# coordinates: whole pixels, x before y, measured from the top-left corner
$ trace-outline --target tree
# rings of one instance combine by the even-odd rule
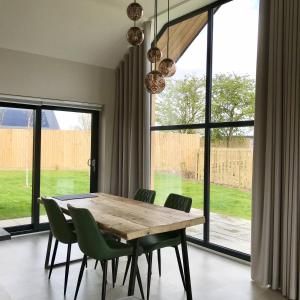
[[[205,108],[205,97],[206,77],[204,76],[199,78],[194,75],[188,75],[182,80],[168,80],[166,90],[157,98],[156,105],[156,120],[159,125],[191,124],[204,122]],[[213,76],[212,93],[212,120],[216,122],[239,121],[253,119],[254,115],[255,85],[255,81],[247,75],[225,74],[217,74]],[[225,140],[228,147],[233,136],[244,135],[244,128],[230,127],[228,128],[217,128],[212,131],[212,140]],[[192,133],[195,130],[185,130],[184,132]]]
[[[78,128],[80,130],[91,130],[91,115],[86,113],[81,113],[78,115],[78,119],[79,127],[76,127],[76,129]]]
[[[195,76],[187,76],[182,80],[175,80],[169,79],[167,82],[167,87],[163,93],[157,98],[156,105],[156,120],[158,124],[163,125],[186,124],[202,123],[204,121],[205,95],[205,82],[204,78],[198,78]],[[195,130],[184,130],[184,132],[192,132]]]
[[[250,75],[222,74],[217,74],[213,77],[212,94],[212,120],[218,122],[233,122],[237,121],[250,120],[254,118],[255,85],[255,81],[248,76]],[[228,127],[226,128],[222,128],[214,129],[212,133],[212,141],[225,139],[228,148],[233,136],[245,135],[245,128],[233,127]]]

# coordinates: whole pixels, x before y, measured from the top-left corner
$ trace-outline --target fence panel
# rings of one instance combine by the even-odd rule
[[[91,139],[90,131],[66,130],[43,130],[42,135],[41,148],[42,146],[41,165],[42,170],[88,170],[87,162],[90,157]],[[0,129],[0,169],[5,170],[18,170],[31,169],[32,163],[28,166],[28,162],[32,162],[32,149],[33,145],[32,138],[32,129]]]
[[[194,179],[202,182],[204,178],[204,137],[197,134],[174,133],[168,132],[155,132],[152,136],[152,168],[153,172],[166,172],[178,174],[185,178]],[[213,145],[211,149],[211,164],[210,175],[212,183],[236,187],[243,189],[250,190],[252,183],[252,158],[253,154],[252,143],[248,139],[241,142],[233,141],[232,147],[227,147],[221,143],[216,146]]]

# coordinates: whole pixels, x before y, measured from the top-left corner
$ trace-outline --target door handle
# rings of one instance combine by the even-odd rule
[[[96,172],[96,159],[92,159],[91,162],[91,166],[94,173]]]

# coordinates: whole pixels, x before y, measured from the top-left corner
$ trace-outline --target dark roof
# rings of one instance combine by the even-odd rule
[[[0,108],[0,127],[5,128],[21,128],[32,127],[33,123],[33,118],[32,113],[33,111],[28,109],[12,108]],[[60,128],[55,115],[53,111],[47,110],[42,112],[42,128],[51,129],[60,129]]]

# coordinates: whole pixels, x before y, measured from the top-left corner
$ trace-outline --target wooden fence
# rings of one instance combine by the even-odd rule
[[[204,138],[196,134],[190,134],[163,132],[154,132],[152,135],[152,170],[155,172],[166,172],[180,175],[185,178],[195,179],[193,180],[203,181],[204,177]],[[211,150],[211,160],[210,177],[212,183],[220,184],[250,190],[252,183],[252,158],[253,154],[252,145],[252,140],[247,139],[242,142],[233,140],[230,147],[226,147],[223,143],[213,144]]]
[[[63,130],[42,130],[42,134],[41,145],[42,149],[41,162],[41,166],[43,170],[88,170],[87,162],[90,157],[90,150],[91,140],[89,131]],[[32,142],[33,133],[32,129],[0,129],[0,169],[5,170],[23,170],[32,168],[33,140]]]
[[[203,181],[204,175],[204,139],[200,135],[194,134],[173,133],[167,132],[154,132],[152,135],[152,167],[153,173],[158,172],[166,172],[176,174],[186,178]],[[90,157],[90,131],[63,130],[42,130],[42,146],[41,165],[43,170],[88,170],[87,162]],[[252,182],[252,148],[251,141],[241,142],[232,142],[230,148],[225,147],[222,143],[212,147],[211,152],[211,168],[210,170],[211,182],[218,184],[226,185],[243,189],[250,190]],[[0,169],[5,170],[20,170],[31,169],[32,165],[32,135],[33,133],[31,129],[0,129]]]

